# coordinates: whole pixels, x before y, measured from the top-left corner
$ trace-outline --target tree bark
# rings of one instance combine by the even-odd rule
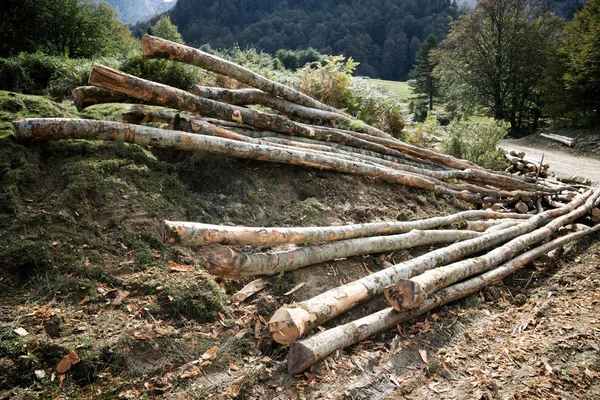
[[[427,271],[420,275],[407,279],[400,280],[392,286],[385,289],[385,296],[391,306],[398,310],[418,307],[424,304],[427,298],[435,292],[456,282],[484,272],[511,258],[516,254],[533,245],[556,234],[559,228],[574,221],[578,218],[584,216],[594,208],[600,201],[600,189],[590,193],[585,205],[575,208],[569,204],[562,208],[570,210],[568,214],[556,218],[544,226],[526,234],[520,236],[501,246],[496,248],[484,255]]]
[[[240,253],[226,246],[218,244],[211,244],[205,248],[203,256],[204,266],[211,274],[230,279],[239,279],[245,277],[259,275],[273,275],[283,272],[290,271],[336,259],[360,255],[381,253],[428,245],[461,241],[481,236],[478,232],[458,230],[414,230],[407,233],[388,236],[378,236],[352,239],[298,248],[286,251],[267,253],[252,253],[246,254]]]
[[[204,246],[216,243],[232,245],[253,245],[251,246],[294,244],[307,244],[342,240],[380,235],[391,235],[405,233],[415,229],[420,230],[428,230],[461,222],[481,218],[496,219],[502,222],[518,219],[523,220],[530,218],[530,215],[494,212],[490,210],[472,210],[440,217],[436,217],[414,221],[395,221],[335,226],[311,227],[236,227],[187,222],[164,221],[164,242],[184,246]]]
[[[403,312],[398,312],[392,308],[388,308],[355,321],[324,331],[304,340],[293,343],[290,348],[288,355],[288,373],[297,374],[305,370],[335,351],[355,344],[377,334],[393,328],[400,324],[443,305],[477,292],[487,286],[498,282],[512,274],[530,262],[545,254],[566,244],[590,235],[600,232],[600,224],[588,230],[576,232],[554,240],[527,252],[507,262],[491,271],[441,290],[428,299],[424,305],[416,309]]]
[[[532,231],[548,221],[571,211],[566,208],[552,210],[533,216],[526,221],[514,227],[497,232],[487,233],[478,238],[463,241],[428,253],[410,260],[380,271],[339,287],[330,290],[303,302],[279,308],[269,322],[269,328],[275,340],[283,344],[290,344],[315,327],[375,296],[383,293],[384,288],[403,280],[423,273],[428,270],[460,260],[469,255],[478,253],[506,242],[516,237]],[[571,204],[575,207],[582,205],[589,194],[574,198]]]
[[[142,103],[139,99],[133,98],[118,92],[92,86],[83,86],[73,89],[72,96],[73,101],[78,111],[81,111],[90,106],[98,104],[113,103],[130,103],[137,104]]]

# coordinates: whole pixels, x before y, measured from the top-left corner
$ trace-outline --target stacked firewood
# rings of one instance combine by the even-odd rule
[[[238,90],[198,87],[188,92],[142,79],[98,64],[93,65],[89,86],[74,90],[74,101],[79,108],[106,102],[124,102],[162,106],[176,111],[136,110],[123,114],[123,122],[59,119],[30,119],[14,122],[14,135],[21,140],[46,140],[79,139],[120,141],[156,147],[208,152],[249,159],[297,165],[371,177],[423,189],[473,204],[473,210],[416,221],[381,222],[343,226],[299,227],[236,227],[187,222],[165,221],[164,241],[181,246],[203,246],[203,263],[208,272],[225,278],[236,279],[258,275],[273,275],[341,258],[435,245],[437,249],[403,263],[397,264],[297,304],[285,305],[275,312],[269,322],[270,331],[277,342],[291,345],[288,360],[289,373],[301,372],[334,351],[346,347],[441,305],[475,292],[506,277],[531,261],[576,240],[599,231],[600,190],[566,185],[540,176],[514,175],[487,170],[469,162],[407,144],[336,109],[321,103],[291,88],[269,80],[240,66],[193,48],[145,35],[143,39],[144,57],[169,59],[194,65],[237,80],[252,88]],[[385,296],[392,307],[300,340],[325,322],[376,296]],[[267,252],[244,252],[239,246],[293,246]],[[257,104],[272,110],[264,113],[248,107]],[[145,125],[157,122],[169,125],[165,130]],[[524,156],[516,155],[525,169]]]
[[[511,151],[505,155],[511,164],[505,171],[511,174],[533,178],[548,178],[549,163],[544,163],[543,157],[541,160],[536,160],[526,156],[526,153],[522,152]]]

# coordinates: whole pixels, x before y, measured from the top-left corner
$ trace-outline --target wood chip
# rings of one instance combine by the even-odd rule
[[[195,267],[191,265],[181,265],[173,261],[169,261],[168,264],[170,270],[176,272],[191,272],[195,271]]]
[[[295,286],[290,290],[288,292],[284,293],[284,296],[286,296],[290,295],[298,290],[303,287],[306,283],[307,282],[301,282]]]
[[[418,351],[420,355],[423,362],[427,364],[428,364],[428,358],[427,351],[423,349],[419,349]]]
[[[251,296],[260,291],[264,289],[267,285],[265,281],[261,277],[249,283],[245,286],[239,291],[232,296],[232,301],[238,303],[242,302]]]
[[[21,327],[14,329],[13,332],[20,337],[24,337],[30,334],[23,328]]]
[[[59,375],[61,374],[65,374],[71,367],[81,361],[78,355],[74,350],[70,350],[68,354],[63,357],[63,358],[56,367],[56,371]]]

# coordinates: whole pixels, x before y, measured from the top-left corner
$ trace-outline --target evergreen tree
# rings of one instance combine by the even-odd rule
[[[178,30],[177,26],[174,25],[171,20],[169,16],[162,16],[149,30],[149,34],[174,42],[182,44],[184,43],[181,35]]]
[[[439,83],[438,79],[433,74],[433,72],[435,65],[432,55],[432,51],[437,48],[438,42],[435,36],[429,35],[422,44],[420,49],[417,54],[415,59],[416,63],[410,75],[413,80],[410,84],[414,92],[425,95],[427,97],[429,104],[429,110],[433,110],[433,98],[438,95]]]

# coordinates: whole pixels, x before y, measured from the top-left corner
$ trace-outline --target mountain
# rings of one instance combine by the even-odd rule
[[[117,11],[119,20],[124,23],[129,24],[134,24],[137,22],[147,20],[160,13],[170,10],[176,4],[175,0],[166,1],[164,0],[91,0],[95,2],[108,2],[113,9]]]
[[[236,43],[243,47],[252,46],[271,53],[281,49],[302,49],[311,47],[324,54],[342,54],[352,57],[361,63],[356,74],[395,80],[405,80],[423,39],[431,33],[441,40],[445,37],[450,22],[458,17],[458,8],[453,0],[228,0],[179,0],[169,14],[173,22],[177,25],[186,43],[196,46],[207,44],[217,48],[230,47]]]

